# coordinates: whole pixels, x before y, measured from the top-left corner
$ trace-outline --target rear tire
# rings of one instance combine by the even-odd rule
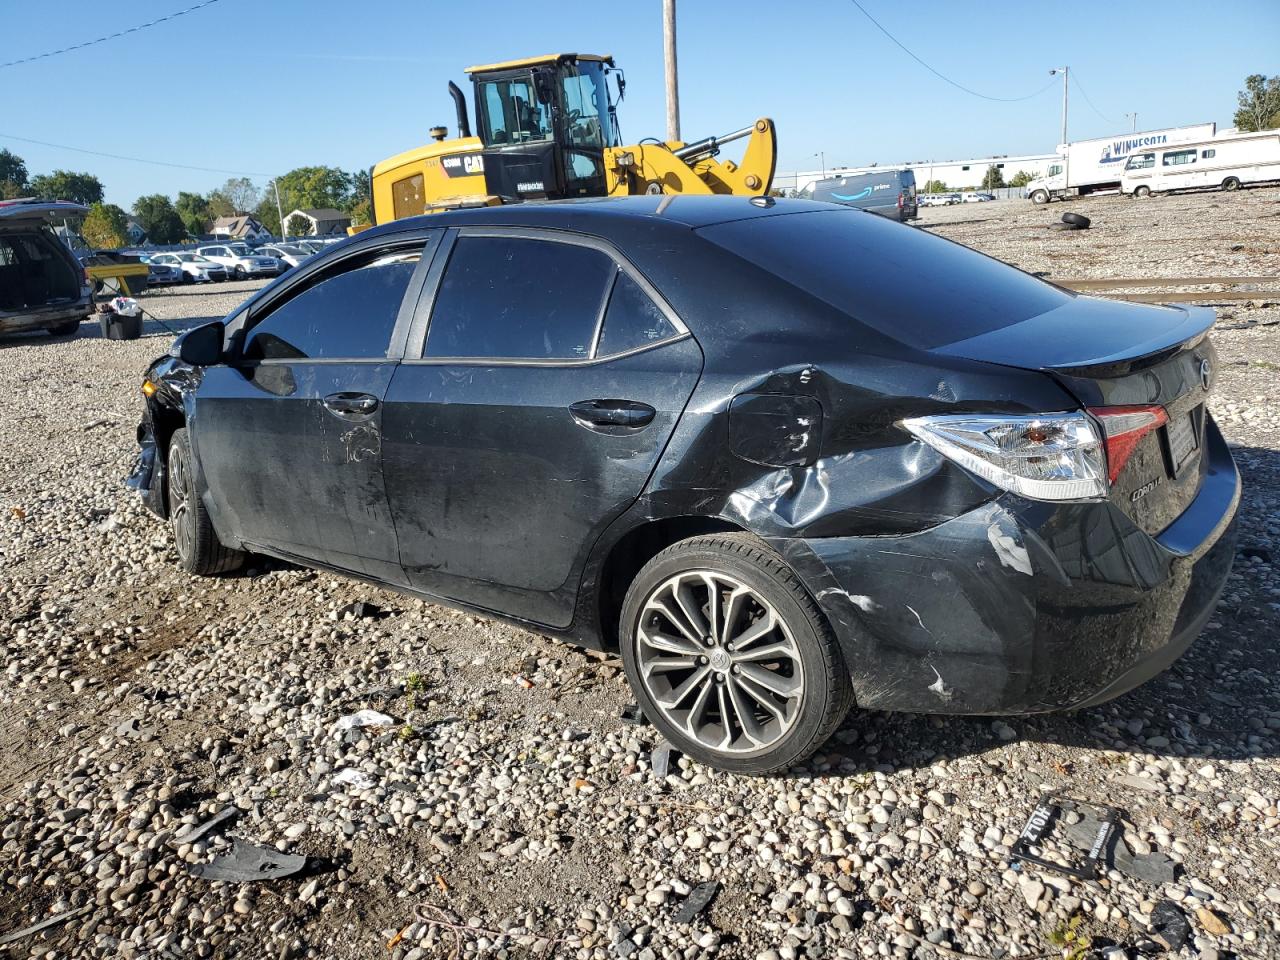
[[[187,429],[179,428],[171,435],[167,460],[168,512],[179,562],[186,572],[202,576],[210,576],[235,570],[243,564],[247,554],[227,547],[218,540],[209,516],[196,489],[194,479],[194,463]]]
[[[1222,190],[1230,192],[1240,189],[1241,183],[1239,179],[1235,177],[1228,177],[1223,182],[1221,186]]]
[[[1151,191],[1149,187],[1145,185],[1136,186],[1133,192],[1133,196],[1138,199],[1143,199],[1147,198],[1151,195]]]
[[[50,335],[55,337],[79,334],[81,320],[72,320],[51,326],[46,330]]]
[[[727,771],[758,774],[783,770],[803,761],[821,747],[848,713],[853,699],[850,677],[838,643],[823,614],[789,566],[764,543],[745,533],[691,537],[656,554],[638,573],[627,592],[620,621],[620,643],[626,672],[638,704],[660,733],[689,757]]]
[[[1049,202],[1049,196],[1047,192],[1043,190],[1036,190],[1031,194],[1030,198],[1035,205],[1043,205]]]

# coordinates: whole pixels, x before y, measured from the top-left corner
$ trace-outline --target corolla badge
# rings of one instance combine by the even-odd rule
[[[1199,368],[1200,377],[1203,389],[1207,392],[1210,388],[1212,383],[1212,365],[1208,359],[1202,359]]]

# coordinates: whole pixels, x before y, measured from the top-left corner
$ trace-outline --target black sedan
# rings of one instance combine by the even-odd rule
[[[141,452],[131,483],[172,526],[180,564],[195,574],[228,572],[253,551],[335,571],[619,652],[643,714],[682,751],[725,769],[759,772],[788,767],[818,749],[854,704],[863,709],[982,714],[1051,711],[1106,701],[1166,669],[1199,634],[1223,587],[1233,556],[1239,475],[1206,405],[1215,374],[1211,310],[1122,304],[1074,295],[964,247],[860,211],[804,201],[715,197],[639,197],[455,211],[376,227],[330,249],[262,290],[223,322],[191,330],[145,372]]]

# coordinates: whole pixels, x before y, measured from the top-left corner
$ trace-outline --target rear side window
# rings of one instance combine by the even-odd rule
[[[757,266],[828,303],[866,325],[909,346],[927,349],[963,340],[1034,317],[1071,301],[1071,295],[998,261],[963,246],[867,212],[832,210],[757,217],[703,227],[698,233]]]
[[[1204,159],[1210,159],[1216,157],[1216,149],[1206,149],[1201,152],[1201,157]]]
[[[428,358],[475,358],[557,360],[589,359],[605,295],[616,269],[612,259],[597,249],[575,244],[511,237],[463,237],[455,244],[431,314],[424,354]]]
[[[1162,157],[1162,166],[1173,166],[1191,164],[1196,162],[1197,151],[1194,149],[1189,150],[1183,150],[1165,153]]]
[[[597,356],[604,357],[644,347],[673,336],[678,332],[662,311],[628,274],[620,272],[609,300],[597,350]]]
[[[252,328],[245,346],[244,357],[249,361],[324,359],[378,359],[386,357],[400,305],[421,254],[415,250],[385,255],[376,260],[327,278],[307,288],[270,312]]]

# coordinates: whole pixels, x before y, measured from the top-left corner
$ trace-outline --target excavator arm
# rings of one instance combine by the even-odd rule
[[[606,149],[605,161],[609,174],[609,194],[615,196],[633,194],[708,194],[766,195],[771,187],[776,165],[776,137],[774,123],[769,118],[760,118],[751,126],[720,137],[711,137],[695,142],[648,143]],[[721,146],[745,137],[749,138],[741,163],[717,160]]]

